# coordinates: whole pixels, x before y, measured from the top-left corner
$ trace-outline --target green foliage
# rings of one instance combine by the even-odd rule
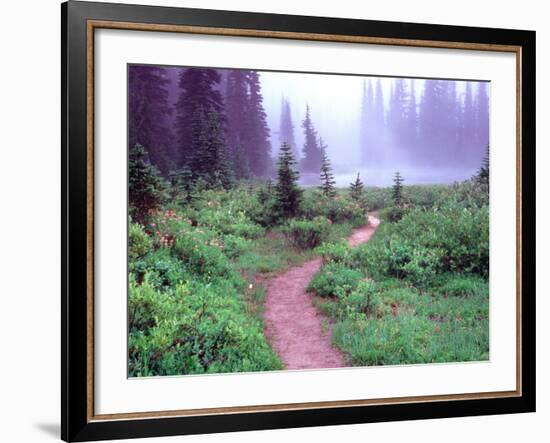
[[[318,191],[307,193],[302,204],[300,213],[305,218],[312,219],[316,217],[322,216],[328,219],[333,223],[349,223],[355,227],[361,226],[367,223],[367,219],[366,210],[359,204],[349,199],[342,195],[337,195],[332,198],[327,197]]]
[[[357,175],[356,180],[350,184],[349,190],[350,198],[355,202],[366,212],[367,210],[367,202],[364,185],[360,178],[360,174],[358,171]]]
[[[482,295],[488,293],[488,282],[484,279],[477,278],[470,276],[455,275],[443,284],[438,291],[446,296],[461,297],[473,297]]]
[[[313,278],[308,287],[308,291],[312,291],[322,297],[331,297],[329,296],[343,297],[349,294],[356,289],[363,277],[362,273],[354,269],[350,269],[340,264],[332,263],[324,266]]]
[[[130,148],[129,155],[129,210],[131,218],[136,222],[143,223],[148,215],[159,208],[164,200],[165,185],[158,170],[148,162],[148,156],[143,146],[136,144]]]
[[[437,274],[446,272],[476,274],[484,278],[488,277],[489,265],[489,215],[487,206],[468,208],[458,203],[451,203],[445,207],[428,210],[415,209],[408,212],[399,222],[392,224],[382,224],[369,244],[358,246],[357,252],[363,251],[364,267],[368,266],[368,274],[374,277],[392,276],[406,279],[419,287],[427,287],[433,282]]]
[[[404,207],[400,206],[391,206],[383,209],[380,213],[381,218],[385,221],[391,223],[395,223],[401,220],[408,211],[408,209]]]
[[[225,149],[219,115],[214,108],[207,109],[207,113],[200,105],[196,110],[193,119],[193,131],[195,143],[193,154],[190,161],[189,168],[192,172],[194,181],[202,181],[205,188],[210,189],[223,188],[227,189],[231,187],[233,183],[233,173],[225,156]]]
[[[129,288],[129,376],[172,375],[247,371],[262,371],[282,368],[280,362],[265,340],[260,322],[248,315],[246,303],[236,290],[232,281],[219,280],[207,286],[199,282],[191,281],[164,292],[157,290],[146,279],[140,286],[131,280]]]
[[[303,249],[311,249],[318,246],[329,237],[330,221],[323,217],[317,217],[311,220],[298,220],[294,219],[288,222],[284,229],[285,234],[292,244],[297,247]]]
[[[130,261],[133,261],[143,256],[151,249],[152,243],[151,239],[146,233],[141,225],[130,221],[128,228],[128,256]]]
[[[270,180],[266,184],[260,186],[256,194],[257,204],[251,214],[251,218],[257,223],[263,226],[270,227],[275,225],[278,223],[280,216],[278,209],[278,202],[275,188]]]
[[[290,146],[286,143],[282,143],[280,151],[278,165],[278,181],[275,189],[276,201],[277,199],[276,207],[281,217],[286,218],[294,217],[298,212],[302,196],[302,191],[298,185],[299,173],[294,169],[296,162]]]
[[[489,144],[487,144],[486,150],[486,154],[478,171],[474,178],[476,182],[485,187],[489,190],[489,175],[490,171],[489,167],[490,167],[489,163],[490,159],[489,152]]]
[[[393,181],[394,183],[392,189],[392,196],[394,203],[395,206],[401,206],[403,203],[403,186],[402,184],[404,180],[398,171],[397,171],[394,176]]]
[[[321,156],[320,173],[320,177],[321,185],[319,188],[323,194],[325,196],[330,198],[336,195],[335,185],[336,183],[332,169],[331,163],[326,151],[327,146],[323,144],[322,139],[320,139],[319,142],[320,148],[322,152]]]
[[[325,312],[331,313],[337,320],[333,333],[333,340],[336,345],[348,354],[354,365],[381,365],[423,363],[477,361],[487,360],[489,351],[488,298],[488,287],[475,278],[470,280],[478,289],[474,295],[465,298],[451,297],[437,291],[430,295],[422,295],[412,288],[402,287],[400,282],[395,280],[384,280],[367,286],[371,299],[370,308],[366,307],[366,297],[361,295],[359,289],[348,296],[339,299],[331,307],[325,307]],[[466,282],[469,277],[459,277]]]

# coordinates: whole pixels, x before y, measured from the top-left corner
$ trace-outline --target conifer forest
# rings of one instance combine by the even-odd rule
[[[489,135],[490,83],[482,81],[385,77],[146,65],[128,65],[128,372],[130,377],[335,368],[356,366],[454,363],[489,360]]]

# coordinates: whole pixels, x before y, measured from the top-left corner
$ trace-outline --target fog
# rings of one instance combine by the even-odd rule
[[[346,75],[256,71],[135,65],[130,69],[129,98],[136,111],[130,112],[130,133],[133,142],[139,141],[146,146],[153,162],[166,172],[173,165],[180,167],[186,162],[182,152],[191,148],[182,133],[189,132],[195,105],[186,110],[186,103],[193,99],[197,106],[217,106],[221,123],[225,128],[225,141],[229,156],[235,156],[237,144],[254,168],[252,174],[261,177],[269,176],[267,164],[276,159],[282,142],[290,143],[297,158],[303,186],[318,184],[318,164],[321,151],[325,150],[333,167],[338,186],[347,186],[359,173],[366,184],[380,186],[390,185],[393,174],[398,170],[409,184],[451,183],[471,178],[488,152],[489,133],[490,86],[489,82],[434,79],[418,79]],[[303,125],[307,108],[310,116],[310,133],[315,141],[316,157],[305,162],[305,137]],[[259,153],[265,152],[264,170],[260,164],[253,165]],[[255,125],[256,136],[252,136],[250,125]],[[249,107],[254,93],[254,109]]]
[[[374,128],[372,138],[376,144],[384,147],[384,159],[371,166],[364,165],[361,158],[361,139],[362,109],[365,100],[364,93],[366,82],[380,82],[383,101],[383,120],[388,118],[391,97],[396,79],[391,77],[373,77],[341,75],[286,73],[280,72],[260,72],[267,120],[270,128],[273,152],[276,156],[280,142],[279,135],[282,97],[290,102],[297,147],[303,146],[304,136],[301,124],[308,104],[317,131],[327,145],[327,151],[333,165],[338,186],[348,186],[359,171],[364,182],[374,186],[386,186],[391,184],[394,172],[399,170],[409,184],[451,183],[468,179],[475,173],[484,154],[487,140],[469,148],[469,157],[452,153],[432,166],[429,161],[424,165],[422,159],[431,156],[431,150],[441,149],[437,145],[418,153],[414,146],[396,146],[391,131],[381,136],[380,128]],[[456,99],[463,112],[467,83],[470,83],[472,96],[478,92],[478,82],[446,81],[455,88]],[[404,79],[409,86],[414,82],[415,110],[418,114],[426,82],[422,79]],[[301,181],[304,186],[317,184],[317,177],[313,174],[302,174]],[[449,133],[459,130],[461,124],[457,117],[456,128],[448,128]]]

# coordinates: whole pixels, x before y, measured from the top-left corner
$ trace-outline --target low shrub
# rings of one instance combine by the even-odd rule
[[[385,221],[391,223],[395,223],[400,221],[406,214],[408,210],[405,207],[391,206],[382,210],[380,213],[381,218]]]
[[[148,252],[150,251],[152,245],[152,241],[145,231],[141,225],[136,223],[130,222],[128,229],[128,255],[130,262],[144,256]]]
[[[251,248],[251,241],[242,237],[233,234],[229,234],[222,237],[222,248],[225,255],[230,259],[234,259],[240,256],[244,253]]]
[[[131,280],[129,290],[129,376],[173,375],[226,372],[263,371],[282,368],[280,362],[265,340],[260,322],[248,315],[246,303],[230,282],[220,280],[210,285],[205,285],[201,282],[194,281],[178,286],[173,290],[165,292],[157,292],[146,279],[142,285],[137,285]]]
[[[194,235],[186,235],[177,239],[175,245],[175,253],[189,271],[208,280],[214,277],[228,277],[232,272],[231,264],[226,256],[222,253],[221,244],[215,240],[209,241],[201,240],[200,236]]]
[[[358,285],[356,289],[348,295],[340,299],[340,303],[344,308],[348,317],[353,313],[368,315],[372,315],[376,311],[376,307],[379,303],[378,296],[378,290],[376,284],[371,281],[362,280]]]
[[[331,297],[329,296],[343,297],[349,294],[357,288],[363,276],[361,272],[354,269],[350,269],[338,263],[332,263],[323,266],[319,272],[312,279],[308,287],[308,291],[313,291],[318,295],[322,297]]]
[[[304,198],[301,207],[300,213],[304,218],[311,219],[321,216],[328,219],[333,223],[349,223],[355,227],[363,225],[367,223],[367,215],[365,209],[357,202],[343,195],[337,195],[334,197],[328,197],[319,192],[315,191],[307,194]]]
[[[188,277],[188,273],[184,264],[175,257],[171,255],[168,249],[163,248],[149,253],[143,258],[129,262],[129,270],[136,282],[140,283],[145,279],[146,273],[148,278],[149,283],[159,290],[168,288],[182,283]]]
[[[322,242],[328,238],[330,227],[330,221],[323,217],[317,217],[311,220],[296,220],[294,219],[288,222],[283,231],[290,242],[295,246],[302,249],[310,249],[319,246]]]
[[[336,263],[345,265],[349,265],[349,258],[351,253],[351,249],[346,241],[344,241],[337,243],[328,243],[324,244],[317,249],[317,251],[321,256],[324,264]]]

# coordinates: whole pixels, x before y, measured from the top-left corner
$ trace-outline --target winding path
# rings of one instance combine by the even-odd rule
[[[307,262],[300,266],[293,267],[268,282],[264,313],[265,334],[268,340],[281,359],[286,369],[312,369],[346,367],[345,360],[343,354],[331,345],[331,332],[329,327],[323,328],[323,321],[327,318],[312,305],[312,296],[305,291],[314,274],[321,268],[321,258],[316,258]],[[348,239],[348,243],[352,246],[368,242],[376,230],[381,221],[372,213],[369,217],[369,224],[354,230],[352,234]]]

